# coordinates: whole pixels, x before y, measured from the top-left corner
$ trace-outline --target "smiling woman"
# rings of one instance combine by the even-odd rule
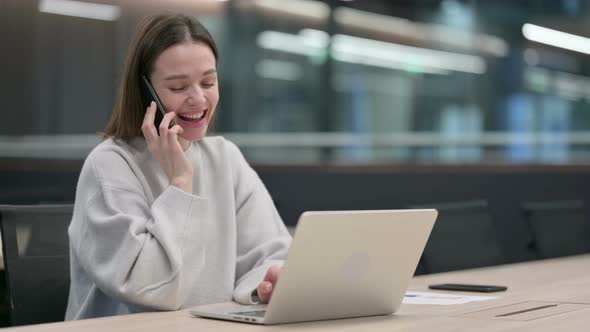
[[[78,180],[73,217],[68,231],[70,238],[71,284],[66,319],[70,320],[156,310],[174,310],[207,303],[234,301],[247,304],[269,300],[280,273],[291,239],[264,185],[234,144],[221,137],[205,137],[215,113],[219,98],[217,71],[218,49],[208,31],[194,18],[182,15],[158,15],[147,18],[140,27],[130,48],[116,105],[102,142],[87,157]],[[161,105],[142,99],[140,83],[153,88],[152,95]],[[156,113],[161,106],[165,115],[157,120]]]
[[[112,137],[126,140],[145,135],[142,125],[146,111],[141,95],[140,78],[143,74],[150,80],[167,111],[173,113],[170,117],[175,117],[177,112],[184,112],[200,106],[211,106],[207,120],[211,121],[219,98],[216,73],[218,54],[217,45],[210,34],[201,23],[191,18],[182,16],[166,16],[160,15],[151,20],[145,20],[139,29],[130,47],[114,112],[104,133],[105,138]],[[208,126],[204,127],[199,139],[203,137]],[[183,145],[186,149],[186,141]]]

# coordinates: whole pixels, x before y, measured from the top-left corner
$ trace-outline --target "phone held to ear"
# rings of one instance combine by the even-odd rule
[[[153,100],[157,106],[157,110],[155,114],[155,119],[154,123],[155,127],[159,130],[159,126],[166,112],[162,104],[153,87],[148,79],[145,75],[142,75],[140,80],[141,80],[140,84],[141,88],[142,98],[144,106],[144,109],[147,109],[150,105]],[[171,122],[169,127],[171,128],[174,124]]]
[[[506,286],[488,285],[464,284],[444,283],[446,284],[441,284],[429,285],[429,289],[442,290],[460,291],[481,292],[495,292],[508,290]]]

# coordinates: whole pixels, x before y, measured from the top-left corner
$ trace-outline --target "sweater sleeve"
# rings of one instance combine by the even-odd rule
[[[248,164],[238,149],[233,143],[229,143],[228,147],[234,169],[234,189],[236,204],[237,243],[236,282],[234,293],[234,299],[238,302],[244,304],[254,304],[251,294],[263,279],[269,267],[273,265],[282,265],[287,255],[291,242],[291,238],[266,188],[256,173]]]
[[[195,241],[194,235],[198,234],[200,214],[206,207],[205,200],[182,191],[170,185],[150,204],[133,169],[123,157],[114,153],[95,156],[90,156],[80,175],[73,219],[69,230],[72,246],[80,263],[101,290],[110,296],[123,302],[157,310],[174,310],[180,308],[190,291],[190,281],[206,267],[198,253],[203,253],[202,241]],[[108,163],[108,171],[102,169]],[[189,242],[188,236],[193,236]]]

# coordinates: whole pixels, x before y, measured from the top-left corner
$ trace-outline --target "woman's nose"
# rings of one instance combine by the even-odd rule
[[[190,91],[189,102],[192,105],[200,106],[206,102],[203,91],[200,86],[196,86]]]

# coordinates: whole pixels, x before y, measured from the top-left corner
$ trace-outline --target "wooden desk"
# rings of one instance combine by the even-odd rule
[[[147,313],[68,322],[38,325],[16,328],[22,332],[103,331],[107,330],[148,332],[153,331],[285,331],[463,331],[533,331],[537,332],[558,330],[573,331],[587,331],[590,323],[590,254],[573,257],[508,265],[422,276],[413,279],[410,290],[419,291],[427,291],[427,285],[433,283],[454,282],[506,285],[510,288],[506,292],[494,293],[499,299],[450,306],[404,304],[397,314],[385,316],[280,325],[268,327],[196,318],[192,317],[187,310],[173,312]],[[491,318],[472,318],[460,317],[466,314],[528,301],[558,303],[560,307],[574,306],[575,310],[542,318],[525,321]],[[510,319],[519,319],[517,314]]]

